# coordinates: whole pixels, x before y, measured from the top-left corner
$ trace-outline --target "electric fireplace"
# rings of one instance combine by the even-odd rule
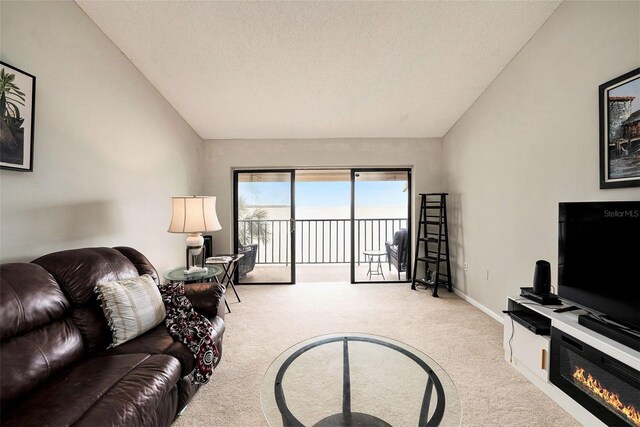
[[[605,423],[609,425],[628,425],[640,427],[640,372],[606,355],[600,351],[578,340],[558,329],[552,327],[551,338],[550,381]]]

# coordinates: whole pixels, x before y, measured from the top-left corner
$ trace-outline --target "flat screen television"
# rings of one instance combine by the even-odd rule
[[[559,203],[559,249],[558,272],[558,296],[597,315],[604,315],[611,320],[640,331],[640,201],[627,201],[623,202],[587,202]]]

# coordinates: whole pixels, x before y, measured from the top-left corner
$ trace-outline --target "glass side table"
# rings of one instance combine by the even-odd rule
[[[168,271],[163,274],[164,278],[172,282],[182,281],[188,283],[208,281],[212,281],[212,279],[218,283],[217,276],[224,271],[223,267],[218,265],[205,265],[206,272],[187,274],[184,273],[185,267],[179,267]]]

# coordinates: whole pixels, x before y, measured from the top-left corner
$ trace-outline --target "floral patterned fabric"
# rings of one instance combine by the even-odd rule
[[[195,311],[191,303],[184,294],[184,284],[180,282],[165,284],[160,290],[167,314],[165,322],[169,334],[176,340],[186,345],[193,354],[195,359],[195,367],[192,373],[192,384],[204,384],[208,382],[218,361],[220,354],[212,338],[212,326],[209,320]]]

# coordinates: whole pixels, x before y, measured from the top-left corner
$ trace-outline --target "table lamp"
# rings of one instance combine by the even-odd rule
[[[205,272],[206,268],[194,265],[194,258],[198,256],[202,253],[204,242],[202,232],[218,231],[222,228],[217,217],[216,210],[216,197],[210,196],[192,196],[188,197],[172,197],[172,217],[168,232],[175,233],[188,233],[186,241],[187,248],[186,253],[186,267],[185,274],[191,274]]]

